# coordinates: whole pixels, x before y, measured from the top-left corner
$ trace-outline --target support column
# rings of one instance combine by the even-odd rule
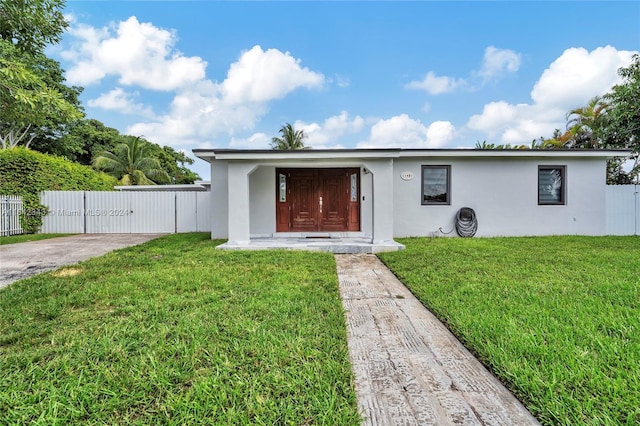
[[[210,205],[211,219],[210,217],[211,235],[211,239],[228,239],[228,172],[228,166],[227,161],[219,160],[213,160],[211,163],[211,172]]]
[[[228,162],[228,245],[248,245],[250,241],[250,207],[249,184],[249,175],[257,165],[250,163],[244,163]]]
[[[373,187],[372,230],[372,242],[375,244],[383,244],[393,242],[394,224],[394,204],[393,159],[385,159],[383,160],[371,160],[366,162],[365,166],[373,175],[372,183]]]

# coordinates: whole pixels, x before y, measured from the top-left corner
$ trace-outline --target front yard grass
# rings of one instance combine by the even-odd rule
[[[534,238],[458,239],[399,239],[406,247],[406,251],[380,254],[381,258],[424,304],[434,312],[525,404],[543,424],[634,424],[640,424],[640,237],[540,237]]]
[[[3,424],[199,424],[226,424],[291,425],[324,424],[356,425],[360,423],[347,353],[346,332],[333,257],[328,254],[277,251],[263,252],[235,252],[214,250],[219,241],[209,241],[209,234],[180,234],[166,237],[12,284],[0,292],[0,414]]]

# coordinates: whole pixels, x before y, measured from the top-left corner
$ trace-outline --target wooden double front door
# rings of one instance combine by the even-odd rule
[[[331,169],[276,169],[276,232],[337,232],[360,231],[360,172],[358,168],[333,168]]]

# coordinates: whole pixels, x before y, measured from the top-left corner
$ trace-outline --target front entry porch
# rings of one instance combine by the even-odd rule
[[[217,162],[212,165],[212,192],[219,194],[212,203],[212,238],[223,238],[229,240],[220,249],[265,249],[269,248],[319,250],[340,253],[373,253],[401,248],[393,239],[393,162],[389,159],[350,160],[338,158],[310,163],[303,161],[239,161]],[[309,151],[301,154],[314,156],[315,152]]]

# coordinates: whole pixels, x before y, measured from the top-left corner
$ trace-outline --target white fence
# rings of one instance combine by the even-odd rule
[[[640,235],[640,185],[608,185],[606,191],[606,233],[610,235]]]
[[[210,232],[210,212],[211,192],[181,192],[177,191],[147,192],[136,191],[128,192],[75,191],[45,191],[40,196],[41,204],[49,208],[49,212],[43,219],[41,233],[165,233]]]
[[[23,230],[20,221],[20,213],[23,208],[23,202],[21,196],[0,195],[0,236],[6,236],[22,234]]]

